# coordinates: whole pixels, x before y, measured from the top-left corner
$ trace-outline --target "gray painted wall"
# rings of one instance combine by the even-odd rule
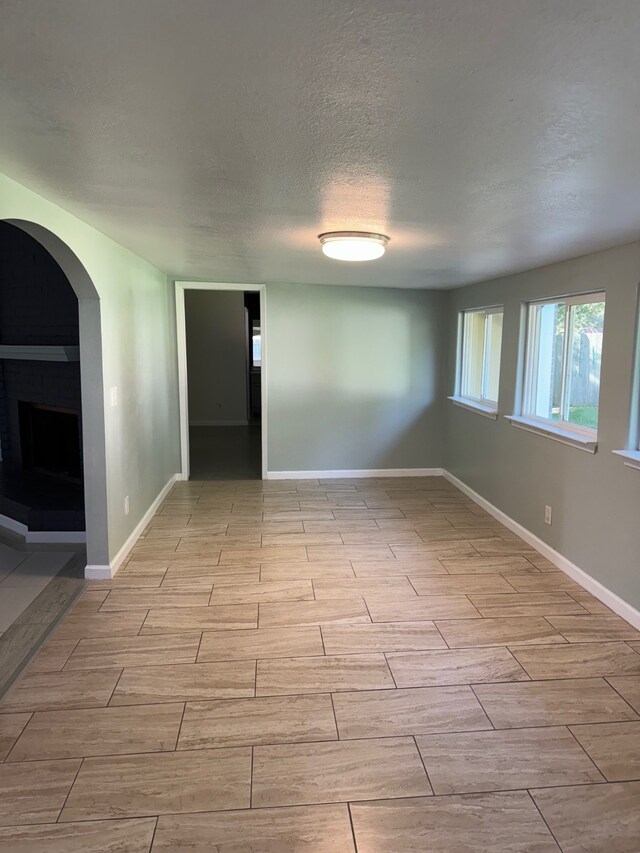
[[[247,421],[247,379],[244,293],[237,292],[185,290],[185,311],[187,354],[189,417],[190,424],[234,423]]]
[[[101,299],[107,464],[107,485],[109,532],[109,554],[112,559],[168,481],[180,469],[176,334],[175,327],[175,298],[166,276],[130,253],[122,261],[122,268]],[[113,409],[110,404],[110,388],[118,386],[119,404]],[[130,514],[124,515],[124,498],[130,496]]]
[[[477,492],[634,606],[640,608],[640,471],[630,469],[610,451],[627,447],[638,287],[640,276],[640,244],[636,243],[450,292],[448,394],[454,390],[457,315],[460,309],[499,304],[505,305],[498,421],[493,421],[447,403],[447,468]],[[518,368],[520,318],[523,301],[596,290],[606,291],[606,305],[600,400],[599,446],[596,455],[520,430],[502,417],[513,412]],[[544,524],[544,504],[553,507],[553,526]]]
[[[444,292],[309,285],[268,284],[266,297],[267,309],[268,466],[270,471],[439,467],[443,458],[442,365],[447,297]]]

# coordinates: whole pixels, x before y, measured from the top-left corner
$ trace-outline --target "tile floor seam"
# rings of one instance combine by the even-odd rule
[[[221,661],[198,661],[194,660],[171,663],[162,662],[160,663],[150,663],[138,664],[136,663],[123,665],[119,664],[107,667],[99,667],[93,666],[85,668],[75,668],[65,669],[61,671],[66,673],[75,672],[87,672],[95,669],[102,670],[123,668],[128,669],[141,667],[150,668],[161,668],[167,666],[189,666],[204,663],[222,663],[238,659],[232,659]],[[142,636],[155,637],[165,636],[162,634],[146,634]]]
[[[361,596],[361,600],[364,605],[365,608],[369,617],[370,623],[374,624],[378,624],[379,623],[374,623],[369,607],[365,598]]]
[[[336,712],[335,707],[333,692],[330,691],[329,693],[332,710],[334,720],[334,724],[336,733],[336,740],[342,740]]]
[[[187,751],[210,750],[249,747],[275,747],[301,745],[308,746],[335,743],[347,744],[389,740],[408,739],[414,739],[418,737],[431,737],[480,734],[531,731],[558,728],[569,728],[558,724],[551,724],[547,726],[530,726],[512,729],[495,729],[487,727],[483,728],[451,730],[427,730],[408,733],[375,734],[352,737],[340,737],[336,714],[337,737],[320,740],[302,740],[298,741],[286,740],[277,740],[252,744],[248,743],[237,746],[215,746],[195,747]],[[119,757],[132,754],[117,753],[112,755],[100,756],[86,756],[91,758],[98,757]],[[604,779],[583,784],[601,784],[608,781]],[[39,761],[44,759],[33,759],[32,762]]]
[[[444,563],[444,561],[436,556],[433,557],[436,561],[442,568],[446,576],[451,575],[451,574]]]
[[[474,689],[474,684],[470,684],[469,686],[481,707],[491,726],[493,730],[498,731],[486,709],[477,693],[478,692]],[[477,684],[475,686],[482,686]],[[508,683],[514,683],[512,682],[505,682]]]
[[[117,824],[126,821],[135,821],[142,820],[157,819],[160,815],[152,814],[141,816],[123,818],[119,816],[115,817],[85,818],[78,818],[71,822],[63,822],[51,821],[50,824],[55,825],[65,826],[69,823],[112,823]],[[4,825],[0,826],[0,832],[9,829],[14,829],[41,828],[47,825],[42,823],[28,824],[18,824]],[[208,814],[212,812],[192,812],[188,814]],[[217,814],[223,812],[213,812]],[[177,815],[182,813],[173,813]]]
[[[564,853],[564,848],[560,844],[559,840],[553,832],[550,826],[545,818],[534,797],[530,789],[526,789],[526,792],[540,817],[557,846],[559,851],[562,853]]]
[[[323,629],[322,631],[323,626],[321,624],[317,626],[319,627],[320,637],[322,644],[323,649],[323,653],[326,657],[327,655],[324,638]]]
[[[557,790],[569,787],[583,788],[606,787],[611,784],[605,779],[603,780],[593,780],[581,782],[550,784],[543,783],[530,788],[523,787],[511,788],[498,788],[479,791],[444,793],[438,794],[434,792],[433,796],[438,798],[455,797],[469,797],[498,794],[523,793],[528,793],[532,790]]]
[[[155,840],[156,833],[158,828],[159,816],[155,816],[155,822],[153,830],[151,835],[150,844],[147,853],[152,853],[152,851]]]
[[[179,723],[177,731],[175,743],[173,751],[178,751],[178,747],[182,730],[182,726],[183,724],[187,706],[187,700],[183,704],[182,712]]]
[[[0,765],[14,763],[9,761],[11,755],[14,749],[21,737],[24,733],[27,727],[33,718],[36,712],[14,712],[17,713],[28,713],[28,718],[21,730],[16,737],[14,742],[4,758],[0,761]],[[1,716],[0,721],[1,723]]]
[[[423,756],[416,738],[422,735],[413,735],[414,744],[419,757],[423,767],[430,788],[432,793],[431,796],[435,796],[436,793],[435,788],[432,782]]]
[[[60,809],[57,817],[55,823],[61,823],[60,819],[70,795],[77,780],[81,770],[84,764],[85,759],[81,757],[80,762],[71,784],[64,799],[64,801]]]
[[[395,676],[391,667],[387,656],[387,652],[382,652],[386,663],[387,668],[390,674],[394,684],[394,689],[399,689]]]
[[[354,853],[359,853],[357,843],[357,839],[351,809],[351,802],[346,803],[348,814],[354,848]]]
[[[587,757],[601,777],[603,782],[610,782],[592,757],[584,745],[580,741],[572,729],[581,725],[608,725],[609,722],[601,724],[593,724],[589,723],[581,724],[567,724],[565,727],[571,735],[577,744]]]
[[[468,601],[471,606],[475,609],[478,614],[479,617],[483,619],[489,617],[485,617],[483,613],[480,610],[474,603],[472,600],[471,595],[467,594],[463,594],[463,595]],[[507,618],[509,617],[504,617]],[[440,620],[443,621],[445,620]]]
[[[419,598],[420,594],[414,583],[412,581],[410,576],[406,575],[401,577],[405,577],[408,582],[414,590],[417,596],[418,596]]]
[[[37,662],[37,658],[49,642],[56,639],[56,632],[66,620],[62,620],[56,628],[51,636],[47,640],[31,663]],[[62,672],[69,659],[75,651],[81,639],[76,639],[73,648],[67,657],[61,669],[57,670],[46,670],[43,672]],[[21,679],[28,672],[29,667],[27,667],[21,675]],[[41,671],[37,670],[35,671],[39,672]]]
[[[437,737],[494,733],[499,734],[567,728],[575,724],[551,724],[544,726],[530,726],[507,729],[482,728],[451,730],[427,730],[410,733],[399,733],[367,735],[355,737],[340,737],[336,716],[336,737],[317,740],[277,740],[253,743],[249,740],[244,743],[229,745],[198,746],[177,750],[167,750],[148,752],[124,753],[111,753],[87,756],[73,756],[69,759],[29,759],[19,762],[13,762],[12,766],[19,764],[36,764],[40,762],[67,760],[77,760],[81,758],[126,758],[134,756],[169,754],[173,752],[194,752],[263,747],[312,746],[317,745],[361,743],[371,741],[385,741],[403,739],[414,739],[418,737]],[[610,784],[599,770],[603,778],[582,783],[570,783],[574,785]],[[542,784],[536,787],[567,787],[566,783],[554,785],[546,785]],[[517,790],[509,788],[490,789],[500,791]],[[315,696],[323,696],[328,694],[311,694]],[[584,725],[609,725],[609,723]],[[201,704],[196,700],[195,704]]]
[[[32,715],[37,714],[71,712],[108,710],[120,708],[131,708],[140,707],[144,705],[154,706],[172,704],[181,704],[181,700],[171,699],[166,700],[152,701],[141,703],[126,703],[114,705],[88,705],[69,707],[44,707],[31,712],[25,711],[10,712],[0,715],[0,723],[2,720],[3,716],[10,716],[14,714],[31,713]],[[187,700],[190,701],[209,701],[207,700]],[[220,700],[210,700],[213,701],[222,701]]]
[[[104,604],[110,596],[113,589],[109,589],[105,598],[100,604],[99,609],[95,612],[99,613],[102,612],[101,609]]]
[[[452,648],[447,642],[444,636],[437,623],[438,620],[433,620],[433,624],[435,628],[442,640],[445,645],[445,649],[442,650],[449,650],[454,651],[457,649]]]
[[[626,677],[623,675],[611,675],[607,676],[602,676],[603,679],[608,685],[625,703],[636,716],[637,719],[640,720],[640,710],[637,710],[620,692],[611,682],[610,679],[613,678]],[[627,677],[633,677],[632,675]]]
[[[295,803],[278,805],[231,807],[226,808],[188,811],[164,811],[160,814],[147,812],[126,817],[74,817],[72,821],[59,821],[60,825],[65,826],[74,823],[110,822],[117,823],[124,820],[138,820],[178,816],[187,817],[193,815],[214,815],[218,816],[255,811],[267,812],[275,810],[309,808],[328,806],[347,806],[351,800],[331,800],[331,801]],[[396,801],[406,799],[404,796],[384,798],[375,802]],[[42,824],[15,824],[12,826],[22,828],[44,826]],[[433,795],[420,795],[410,799],[433,799]],[[357,804],[371,802],[371,798],[352,801]],[[3,825],[0,830],[9,828]]]
[[[117,678],[108,700],[104,707],[110,707],[111,700],[112,700],[115,693],[124,673],[124,667],[120,668],[120,673]]]

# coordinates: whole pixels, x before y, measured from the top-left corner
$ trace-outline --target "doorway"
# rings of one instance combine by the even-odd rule
[[[68,274],[50,251],[21,225],[2,220],[0,234],[0,695],[82,588],[86,556],[84,544],[86,536],[83,418],[85,399],[81,368],[81,304]]]
[[[266,475],[266,405],[265,287],[258,285],[176,282],[176,295],[182,462],[182,478],[197,480],[231,480],[258,479]]]
[[[0,510],[5,527],[28,534],[60,533],[77,534],[66,538],[78,540],[85,527],[82,427],[82,399],[80,361],[80,326],[78,298],[67,276],[49,252],[33,237],[13,224],[2,222],[0,228]]]

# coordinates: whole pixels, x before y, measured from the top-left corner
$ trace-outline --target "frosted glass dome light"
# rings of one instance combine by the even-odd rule
[[[338,260],[356,262],[373,260],[379,258],[384,254],[389,237],[381,234],[353,231],[339,231],[337,232],[327,232],[319,235],[323,253],[330,258]]]

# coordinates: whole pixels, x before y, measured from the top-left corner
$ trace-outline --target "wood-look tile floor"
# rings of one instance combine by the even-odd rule
[[[0,853],[237,853],[424,853],[637,853],[640,848],[640,634],[441,478],[189,483],[177,484],[113,581],[93,582],[0,705]]]

